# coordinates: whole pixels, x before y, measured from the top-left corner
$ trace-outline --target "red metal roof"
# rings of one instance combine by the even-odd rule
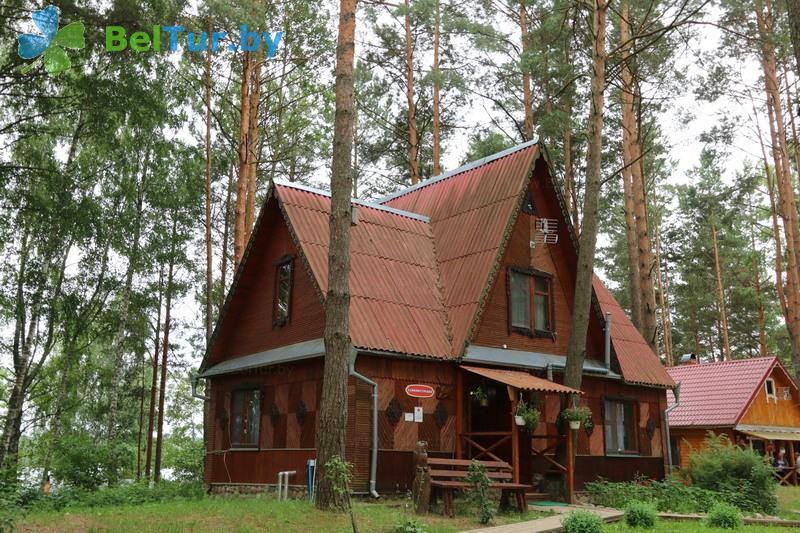
[[[593,281],[594,291],[603,314],[610,313],[612,322],[611,333],[611,342],[619,363],[621,371],[625,381],[650,385],[673,387],[675,383],[659,359],[630,320],[625,312],[597,275],[595,275]]]
[[[351,228],[351,260],[350,283],[351,338],[355,347],[442,358],[451,357],[450,342],[438,276],[430,225],[425,221],[375,207],[358,205],[358,224]],[[330,197],[324,193],[290,185],[275,183],[277,196],[322,294],[327,293]]]
[[[490,277],[500,258],[498,253],[512,222],[511,217],[525,187],[533,164],[539,152],[536,143],[527,143],[499,157],[493,157],[403,191],[383,202],[388,206],[425,215],[430,218],[444,290],[444,303],[447,308],[453,332],[453,351],[460,356],[469,339],[481,300],[491,281]]]
[[[461,368],[468,371],[488,378],[511,386],[518,389],[535,391],[550,392],[565,394],[584,394],[583,392],[530,374],[526,372],[515,370],[506,370],[462,365]]]
[[[667,370],[671,377],[680,384],[679,406],[669,413],[669,426],[690,427],[705,427],[734,426],[742,416],[750,402],[766,377],[770,374],[777,361],[776,357],[760,357],[755,358],[703,364],[688,364],[672,367]],[[672,395],[668,395],[669,406],[675,404]]]

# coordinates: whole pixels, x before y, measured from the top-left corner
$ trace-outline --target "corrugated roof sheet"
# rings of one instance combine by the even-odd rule
[[[536,143],[527,143],[500,155],[420,184],[389,197],[384,203],[388,206],[425,215],[430,218],[444,290],[444,303],[448,312],[452,328],[454,353],[460,355],[465,346],[478,311],[481,297],[489,283],[492,270],[499,259],[499,249],[504,241],[504,235],[538,153]]]
[[[667,370],[671,377],[680,384],[679,406],[669,413],[669,426],[691,427],[734,426],[740,418],[763,381],[772,370],[777,361],[775,357],[760,357],[723,362],[702,364],[688,364],[671,367]],[[668,395],[669,406],[675,404],[672,395]]]
[[[437,267],[430,225],[423,219],[363,203],[358,203],[358,224],[351,227],[351,261],[350,286],[351,338],[355,347],[442,358],[452,357],[443,299],[438,281]],[[322,294],[327,293],[330,197],[323,192],[276,181],[276,192]]]
[[[611,333],[611,340],[614,352],[617,357],[624,380],[628,382],[668,387],[673,387],[675,383],[659,359],[630,320],[625,312],[597,275],[595,275],[593,281],[594,291],[603,314],[610,313],[612,322]]]
[[[468,371],[511,386],[518,389],[525,390],[571,394],[583,394],[583,392],[530,374],[526,372],[511,370],[505,370],[462,365],[461,368]]]

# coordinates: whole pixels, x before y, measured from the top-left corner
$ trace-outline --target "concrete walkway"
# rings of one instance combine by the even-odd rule
[[[564,505],[557,505],[555,506],[533,506],[528,508],[532,510],[548,511],[556,513],[555,515],[539,519],[492,527],[472,530],[464,533],[553,533],[562,531],[561,520],[564,514],[574,510],[587,510],[599,516],[606,522],[613,522],[619,520],[623,517],[623,512],[615,509],[598,507],[581,506],[577,505],[570,506]]]

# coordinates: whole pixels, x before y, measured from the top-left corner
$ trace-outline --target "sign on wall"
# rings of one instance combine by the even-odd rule
[[[413,384],[406,386],[405,391],[408,396],[416,398],[429,398],[433,397],[435,393],[435,389],[429,385],[417,384]]]

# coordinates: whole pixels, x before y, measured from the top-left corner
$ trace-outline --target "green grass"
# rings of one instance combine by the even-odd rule
[[[641,533],[645,532],[658,533],[676,533],[715,532],[719,533],[737,531],[744,533],[787,533],[793,529],[777,526],[745,526],[736,530],[730,530],[708,527],[701,521],[680,521],[657,519],[655,528],[650,530],[632,528],[621,522],[606,525],[603,533]]]
[[[241,533],[263,531],[335,533],[351,531],[348,515],[321,512],[305,501],[278,502],[273,499],[262,497],[210,497],[195,501],[178,501],[114,507],[72,508],[67,511],[32,513],[17,524],[17,531],[57,531],[61,532],[96,531],[139,532],[183,532],[228,531]],[[354,508],[360,532],[391,532],[395,525],[411,517],[427,526],[429,533],[449,533],[481,527],[478,521],[463,504],[457,507],[457,516],[452,520],[436,514],[416,518],[406,507],[407,500],[390,500],[379,503],[357,502]],[[547,513],[530,512],[523,515],[515,513],[497,515],[492,525],[505,524],[547,516]]]
[[[780,486],[777,491],[778,501],[778,514],[783,518],[795,520],[800,520],[800,487],[792,487]]]

